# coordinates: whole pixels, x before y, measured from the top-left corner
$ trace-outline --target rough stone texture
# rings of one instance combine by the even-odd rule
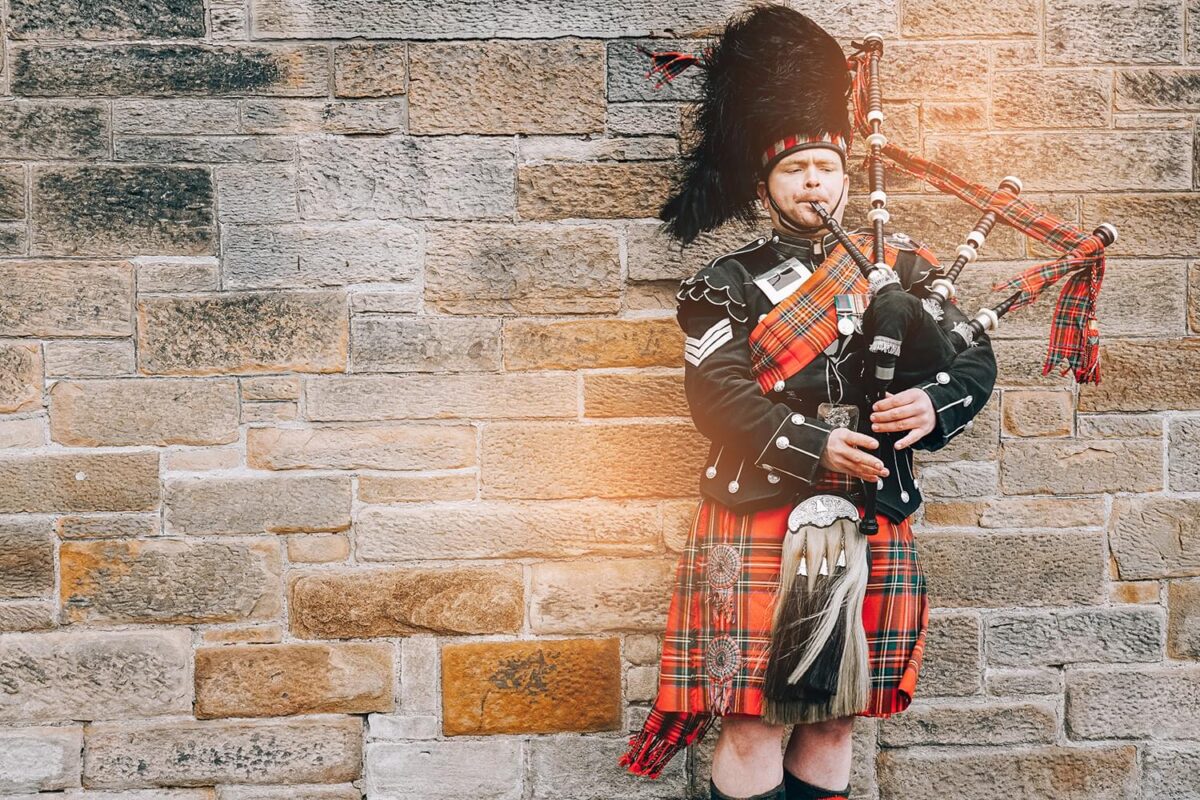
[[[393,647],[386,644],[294,644],[231,646],[197,649],[196,654],[196,718],[233,717],[266,717],[328,712],[352,714],[391,710],[393,703]]]
[[[319,715],[288,720],[132,722],[106,723],[90,726],[84,735],[88,756],[84,768],[84,780],[90,787],[110,789],[163,786],[200,786],[216,784],[334,783],[355,780],[360,776],[362,757],[362,721],[345,716]]]
[[[359,568],[349,572],[292,573],[288,588],[291,629],[295,635],[306,638],[356,638],[405,635],[419,633],[452,634],[514,633],[520,629],[523,618],[524,599],[519,570],[511,567],[484,568],[379,570]]]
[[[1079,411],[1113,411],[1182,410],[1200,408],[1200,385],[1186,377],[1187,371],[1200,361],[1200,339],[1183,338],[1152,341],[1110,340],[1101,347],[1101,362],[1107,378],[1099,384],[1080,387]],[[1191,325],[1196,328],[1194,308]]]
[[[1113,553],[1122,580],[1195,576],[1200,574],[1200,502],[1193,499],[1157,496],[1133,497],[1114,498],[1109,533]]]
[[[351,480],[343,477],[298,475],[292,476],[180,478],[167,480],[164,487],[165,532],[192,535],[218,534],[254,534],[264,532],[284,533],[344,530],[350,526]]]
[[[904,4],[900,18],[901,32],[907,37],[940,37],[950,30],[961,36],[982,35],[994,36],[1013,35],[1030,35],[1038,33],[1037,6],[1030,0],[1011,0],[995,5],[947,2],[943,0],[920,0]]]
[[[334,46],[333,54],[335,96],[359,98],[402,95],[407,92],[408,69],[407,45],[399,42],[357,42]]]
[[[532,557],[574,557],[591,554],[630,555],[660,551],[663,522],[660,508],[653,503],[596,501],[585,503],[570,501],[503,503],[486,501],[481,503],[437,503],[365,510],[359,514],[355,527],[358,559],[370,561],[406,561],[435,559],[517,558]],[[479,531],[487,531],[486,539],[480,538]]]
[[[31,217],[34,231],[31,247],[36,254],[74,256],[157,254],[196,255],[213,253],[216,245],[213,215],[213,193],[210,173],[206,168],[166,165],[107,166],[89,165],[38,167],[32,169]]]
[[[978,614],[958,611],[932,611],[925,650],[919,675],[918,695],[951,696],[979,694],[982,669],[982,626]]]
[[[365,755],[365,787],[368,796],[392,797],[405,799],[454,800],[467,792],[498,800],[519,800],[522,796],[522,741],[512,738],[493,737],[474,741],[444,741],[403,743],[373,742],[367,744]]]
[[[494,372],[501,368],[501,323],[499,319],[488,317],[464,317],[385,315],[356,315],[351,326],[353,357],[352,371],[362,372]]]
[[[650,318],[645,319],[570,320],[566,321],[516,320],[505,323],[504,331],[504,364],[510,370],[595,368],[600,367],[620,367],[679,366],[682,362],[684,335],[673,318]]]
[[[32,792],[60,790],[80,786],[82,739],[82,727],[27,727],[0,731],[0,791],[11,792],[25,791]]]
[[[62,2],[52,5],[25,0],[15,0],[10,4],[8,37],[15,39],[45,38],[99,40],[118,39],[202,37],[205,33],[203,0],[177,0],[171,3],[124,3],[107,0],[95,2]]]
[[[40,349],[35,345],[13,343],[15,344],[0,344],[0,412],[18,412],[42,407],[42,377],[44,369]]]
[[[1200,720],[1200,666],[1193,664],[1179,667],[1157,666],[1069,670],[1066,677],[1066,723],[1069,736],[1079,739],[1147,738],[1160,739],[1194,739]]]
[[[193,623],[200,622],[228,622],[271,618],[280,612],[280,544],[275,541],[247,540],[149,540],[66,541],[60,549],[61,590],[60,596],[66,620],[73,622]]]
[[[247,465],[259,469],[421,469],[451,469],[474,465],[476,433],[473,427],[432,424],[407,425],[328,426],[299,428],[257,427],[247,430]]]
[[[16,45],[11,48],[13,93],[19,95],[62,96],[184,95],[197,96],[262,94],[288,96],[325,96],[328,82],[328,56],[325,47],[317,45],[260,46],[256,45],[216,46],[200,44],[142,44],[100,46],[61,45],[47,46]]]
[[[1168,478],[1169,488],[1174,491],[1197,491],[1200,487],[1200,418],[1190,417],[1173,417],[1168,424]]]
[[[1146,747],[1142,775],[1142,786],[1145,796],[1161,798],[1165,800],[1186,800],[1200,793],[1200,749],[1193,745],[1180,745],[1161,743],[1153,743]]]
[[[29,518],[12,517],[0,520],[0,597],[5,599],[46,596],[51,593],[55,579],[54,549],[55,539],[52,525],[48,521]]]
[[[680,497],[695,491],[706,449],[703,440],[690,425],[636,423],[580,425],[565,423],[488,423],[484,427],[481,457],[482,495],[488,498],[534,498],[601,497],[624,498],[649,497]]]
[[[917,745],[1007,745],[1023,743],[1050,743],[1054,741],[1058,718],[1055,706],[1042,702],[1017,702],[980,704],[959,702],[933,704],[914,702],[905,713],[881,721],[879,727],[879,742],[884,747],[909,747]]]
[[[577,732],[616,730],[621,722],[621,672],[618,638],[527,642],[452,644],[444,646],[441,652],[443,731],[446,736],[491,734]]]
[[[186,630],[146,632],[124,631],[89,631],[5,634],[0,640],[0,661],[5,677],[5,691],[0,697],[0,722],[20,725],[35,722],[51,723],[72,720],[99,720],[190,713],[192,708],[191,665],[191,637]]]
[[[477,472],[460,472],[435,475],[360,475],[358,479],[358,498],[364,503],[387,504],[401,502],[470,500],[476,498],[478,481]],[[365,509],[359,521],[365,522],[370,518]]]
[[[533,566],[530,605],[530,625],[535,632],[552,634],[606,631],[661,631],[664,625],[671,592],[671,578],[674,572],[674,562],[666,560],[611,559],[603,562],[544,562]]]
[[[1136,748],[1131,745],[1112,745],[1100,747],[1072,747],[1050,746],[984,751],[948,751],[944,748],[909,748],[882,752],[878,762],[880,800],[900,800],[913,797],[931,797],[948,794],[962,800],[992,800],[997,797],[1055,798],[1059,800],[1123,800],[1132,796],[1136,780]]]
[[[759,228],[730,223],[710,232],[702,233],[689,245],[683,246],[663,233],[659,222],[634,221],[626,227],[628,270],[630,280],[680,280],[693,274],[701,267],[714,258],[734,250],[761,236]],[[675,305],[672,292],[671,309]]]
[[[300,372],[342,372],[347,356],[349,334],[345,311],[345,298],[342,293],[326,291],[300,292],[252,292],[248,291],[143,298],[138,304],[138,368],[145,373],[195,374],[277,372],[285,369]]]
[[[989,616],[985,633],[988,665],[1059,665],[1077,662],[1135,662],[1156,661],[1161,657],[1165,615],[1157,608],[1095,608],[1064,611],[995,613]]]
[[[54,441],[73,446],[183,445],[228,444],[238,439],[238,409],[236,381],[229,379],[134,379],[125,380],[57,381],[49,392],[51,437]]]
[[[553,314],[558,313],[614,312],[617,308],[620,292],[619,242],[613,230],[598,226],[573,226],[566,228],[544,224],[511,226],[505,225],[432,226],[429,231],[429,248],[426,257],[425,300],[441,311],[451,313]]]
[[[306,379],[304,386],[308,419],[319,421],[361,421],[395,419],[432,419],[549,418],[576,417],[578,409],[575,396],[576,378],[568,373],[426,375],[422,374],[342,376],[321,376]]]
[[[158,456],[155,451],[102,453],[56,453],[0,455],[0,513],[45,513],[111,511],[141,511],[154,509],[159,501]]]
[[[636,218],[653,217],[667,198],[671,168],[667,162],[640,162],[579,164],[553,164],[521,166],[518,171],[518,208],[521,219],[550,220],[569,218]]]
[[[1162,489],[1162,443],[1151,440],[1042,441],[1034,440],[1008,440],[1002,447],[1001,484],[1007,494],[1091,494],[1105,492],[1148,492]]]
[[[1167,603],[1169,614],[1167,632],[1167,650],[1170,657],[1179,659],[1190,658],[1200,658],[1200,579],[1168,581]]]
[[[1091,0],[1050,0],[1045,7],[1045,47],[1047,63],[1075,65],[1084,64],[1134,64],[1181,63],[1183,50],[1183,9],[1181,5],[1161,0],[1142,2],[1135,0],[1107,0],[1102,3]]]
[[[589,417],[620,417],[689,416],[689,408],[683,389],[682,373],[678,371],[666,372],[652,372],[641,370],[634,372],[609,372],[589,371],[584,373],[584,414]]]
[[[557,134],[601,132],[604,126],[605,99],[603,81],[604,48],[600,42],[566,39],[546,42],[420,43],[410,44],[410,130],[415,134],[473,133],[484,134],[542,133]]]
[[[1003,395],[1001,415],[1004,435],[1021,437],[1042,436],[1058,437],[1071,435],[1074,424],[1073,400],[1069,392],[1005,391]]]
[[[106,110],[103,105],[93,102],[66,101],[53,103],[44,101],[16,101],[4,104],[0,109],[0,158],[9,159],[63,160],[74,159],[80,160],[103,159],[108,153],[107,140],[110,134]]]
[[[534,800],[605,800],[616,797],[640,800],[679,798],[687,796],[685,759],[679,756],[666,766],[659,778],[649,781],[618,766],[617,761],[626,749],[627,740],[589,736],[566,735],[536,737],[528,744],[530,763],[529,779]]]
[[[35,261],[11,261],[0,264],[0,330],[6,336],[78,336],[83,337],[128,336],[133,330],[131,307],[133,292],[133,270],[127,263],[53,262]]]
[[[935,606],[960,607],[1054,606],[1097,603],[1102,599],[1106,560],[1103,535],[1097,533],[1046,531],[1011,533],[989,532],[985,534],[931,531],[925,533],[920,542],[920,554],[927,576],[931,601]]]

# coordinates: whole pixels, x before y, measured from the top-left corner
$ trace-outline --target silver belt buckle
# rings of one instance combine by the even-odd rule
[[[819,419],[832,427],[843,427],[857,431],[859,411],[858,405],[823,402],[818,406],[817,415]]]

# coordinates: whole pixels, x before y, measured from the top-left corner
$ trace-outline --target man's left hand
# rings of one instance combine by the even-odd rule
[[[929,395],[921,389],[914,387],[903,391],[897,394],[885,393],[885,397],[874,404],[870,418],[874,432],[910,431],[907,435],[895,443],[895,449],[899,450],[911,445],[933,430],[936,422],[936,415]]]

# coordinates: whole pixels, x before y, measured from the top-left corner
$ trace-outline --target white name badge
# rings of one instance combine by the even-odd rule
[[[794,257],[777,265],[761,275],[756,277],[754,281],[773,304],[777,304],[796,290],[813,274],[801,261]]]

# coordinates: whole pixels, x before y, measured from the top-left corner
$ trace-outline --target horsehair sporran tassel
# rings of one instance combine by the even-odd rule
[[[811,722],[854,714],[868,703],[869,669],[866,635],[861,618],[869,572],[868,542],[859,532],[857,508],[847,499],[829,495],[818,495],[802,500],[789,518],[789,530],[784,539],[780,577],[764,689],[764,719],[772,724]]]

